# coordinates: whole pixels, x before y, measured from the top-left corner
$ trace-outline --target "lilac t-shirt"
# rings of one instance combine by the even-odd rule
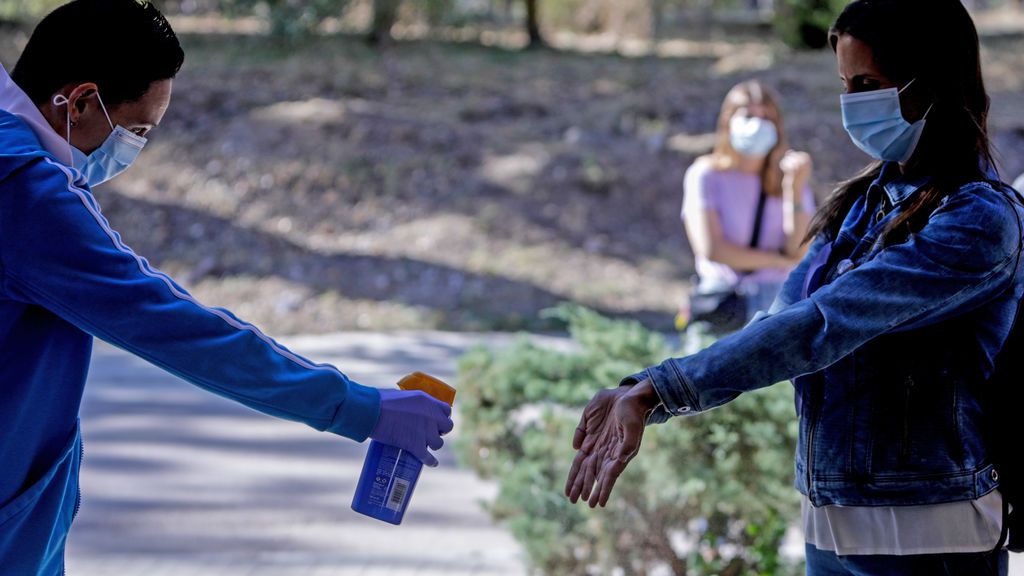
[[[700,213],[706,210],[714,210],[719,217],[723,236],[729,242],[744,247],[749,246],[761,189],[761,180],[759,175],[730,170],[716,170],[708,162],[698,161],[687,170],[684,185],[683,215]],[[758,249],[766,251],[779,251],[783,249],[786,239],[783,228],[783,212],[782,199],[778,197],[769,197],[766,202]],[[740,283],[742,275],[728,265],[696,256],[696,268],[702,290],[718,290],[734,287]],[[783,282],[791,270],[787,268],[768,268],[755,271],[742,279],[742,283],[775,284]],[[812,215],[816,210],[814,194],[808,185],[802,192],[802,211]]]

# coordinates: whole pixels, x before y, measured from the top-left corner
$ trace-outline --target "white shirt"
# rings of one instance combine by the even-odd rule
[[[820,550],[831,551],[839,555],[903,555],[988,552],[994,550],[1002,531],[1003,498],[997,489],[976,500],[917,506],[846,507],[833,505],[814,507],[804,495],[802,502],[802,518],[806,542]]]

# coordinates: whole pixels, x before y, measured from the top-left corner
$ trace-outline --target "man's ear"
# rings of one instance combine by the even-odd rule
[[[71,89],[67,97],[72,123],[77,124],[80,116],[86,111],[89,106],[94,105],[98,103],[95,97],[98,91],[98,86],[94,83],[89,82],[78,85]]]

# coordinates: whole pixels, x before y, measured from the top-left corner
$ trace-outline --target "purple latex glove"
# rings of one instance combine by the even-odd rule
[[[408,391],[393,389],[381,389],[381,410],[379,420],[370,436],[374,440],[408,451],[428,466],[434,467],[438,466],[438,461],[427,449],[438,450],[443,446],[442,436],[453,429],[450,406],[421,391],[415,390]]]

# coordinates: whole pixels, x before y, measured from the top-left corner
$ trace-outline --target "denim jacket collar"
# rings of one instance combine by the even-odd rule
[[[902,173],[897,162],[885,162],[879,176],[872,185],[882,185],[892,206],[898,205],[919,190],[928,184],[931,179],[929,175],[914,179],[907,179]],[[979,163],[986,178],[997,181],[1001,178],[996,167],[983,159]]]
[[[885,191],[892,206],[896,206],[900,204],[918,190],[925,186],[930,181],[930,177],[926,176],[914,179],[908,179],[903,175],[897,162],[888,162],[883,165],[881,173],[874,183],[882,186]]]

